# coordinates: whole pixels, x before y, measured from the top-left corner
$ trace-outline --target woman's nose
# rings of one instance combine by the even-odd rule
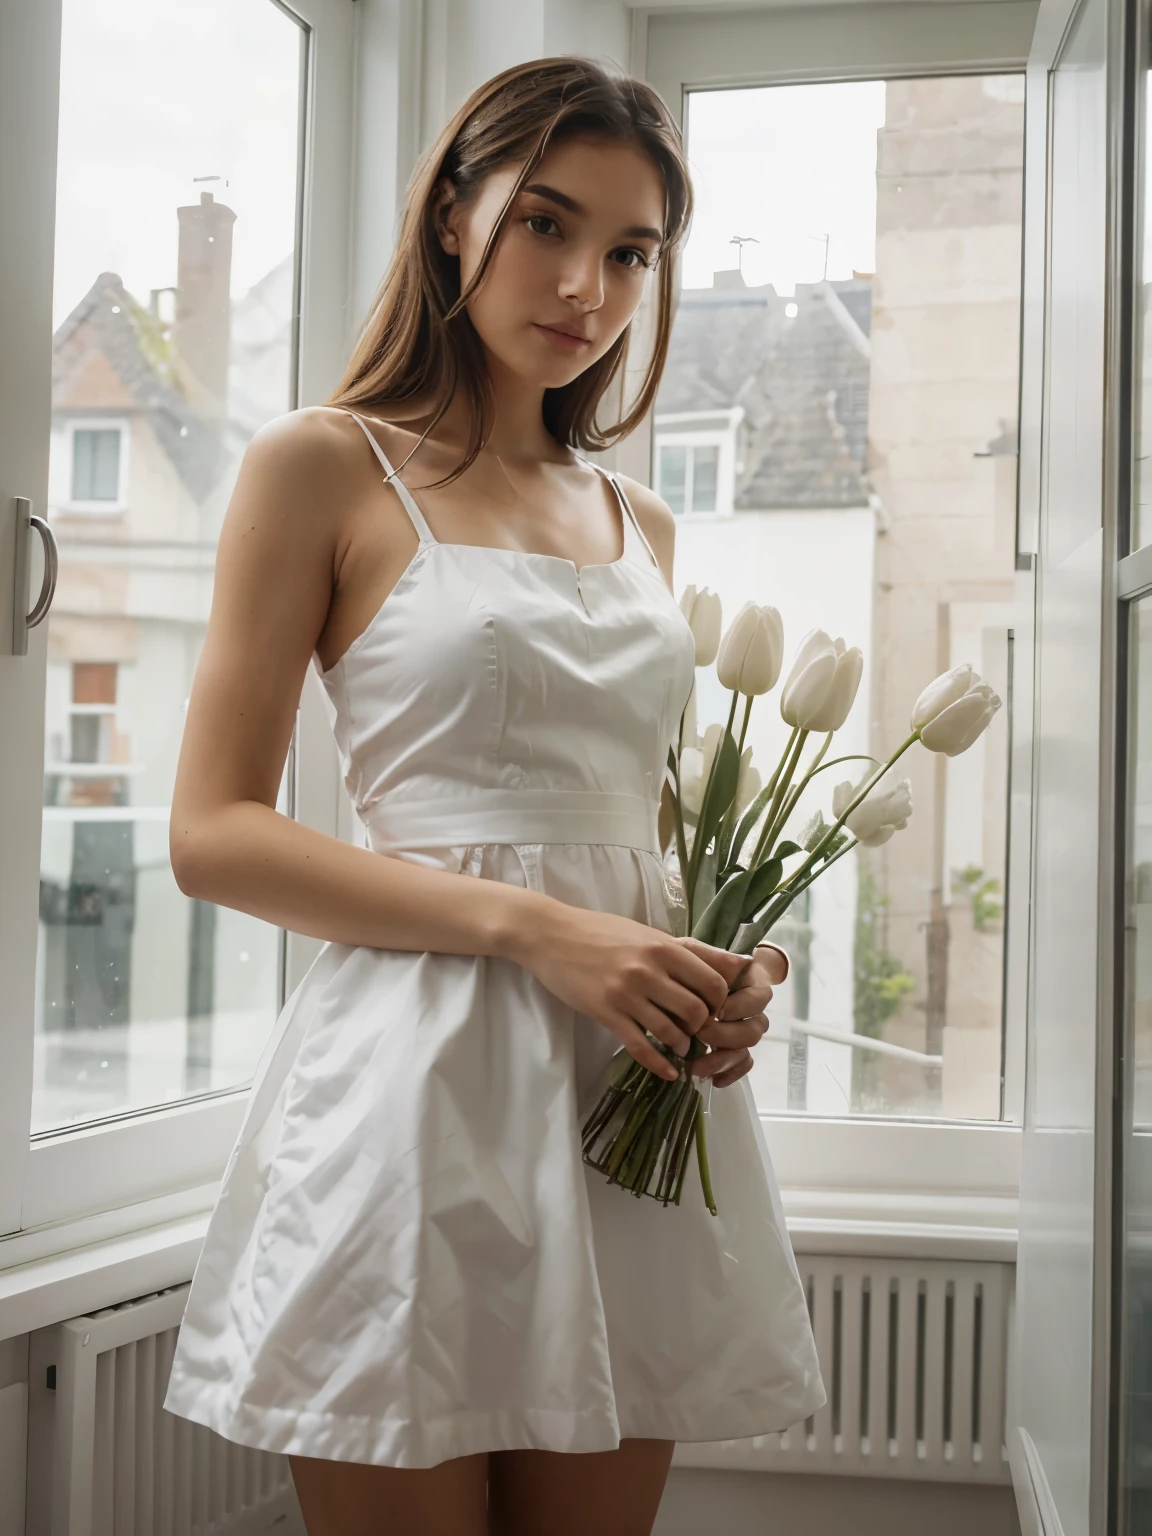
[[[598,308],[603,299],[603,284],[599,254],[590,253],[585,256],[574,256],[566,266],[559,285],[559,296],[565,300],[580,302],[586,309]]]

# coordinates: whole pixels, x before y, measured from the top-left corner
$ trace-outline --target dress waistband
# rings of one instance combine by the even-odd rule
[[[657,802],[642,797],[587,791],[484,789],[471,794],[412,800],[386,798],[362,811],[372,849],[383,852],[404,848],[427,848],[490,843],[593,844],[626,846],[649,851],[658,857]]]

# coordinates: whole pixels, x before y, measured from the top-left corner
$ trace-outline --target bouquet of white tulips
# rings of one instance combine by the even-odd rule
[[[931,751],[954,757],[967,749],[986,728],[1002,701],[966,664],[953,668],[926,687],[913,708],[910,734],[884,762],[857,754],[826,760],[835,732],[842,727],[854,702],[863,670],[862,651],[817,629],[803,639],[781,693],[780,712],[791,732],[778,761],[763,786],[745,742],[753,699],[774,689],[782,669],[783,625],[777,609],[745,603],[721,641],[721,605],[717,595],[689,586],[680,602],[696,641],[696,667],[715,665],[720,684],[732,694],[727,720],[697,735],[695,685],[683,714],[678,744],[669,754],[668,768],[674,803],[673,904],[682,907],[683,931],[714,945],[749,955],[811,883],[857,846],[878,847],[906,826],[912,810],[910,782],[891,779],[890,769],[917,741]],[[677,1081],[662,1080],[623,1051],[614,1058],[605,1091],[583,1128],[584,1160],[629,1191],[679,1205],[690,1154],[695,1149],[704,1200],[712,1215],[718,1211],[710,1180],[700,1081],[689,1068],[707,1049],[694,1038],[685,1058],[676,1057],[658,1040],[653,1043],[681,1069]],[[830,822],[818,810],[792,838],[786,835],[798,802],[816,775],[852,760],[870,764],[860,781],[844,780],[832,790]],[[812,736],[820,738],[803,767],[806,746]]]

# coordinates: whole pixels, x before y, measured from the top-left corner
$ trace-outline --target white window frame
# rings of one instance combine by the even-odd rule
[[[736,465],[736,434],[745,414],[742,406],[729,409],[713,411],[658,413],[654,419],[653,468],[656,494],[665,495],[661,484],[659,452],[662,448],[683,446],[687,448],[714,447],[719,448],[717,474],[716,505],[712,511],[687,507],[688,492],[693,488],[693,476],[686,472],[686,507],[680,518],[709,520],[734,515]],[[709,425],[722,420],[723,426]]]
[[[760,1118],[786,1200],[816,1193],[836,1206],[868,1211],[882,1225],[911,1210],[924,1222],[945,1202],[993,1201],[1016,1208],[1023,1113],[1029,932],[1032,640],[1030,572],[1017,581],[1021,620],[1016,626],[1010,868],[1006,967],[1004,1119],[997,1123],[857,1118],[841,1120],[762,1113]],[[905,3],[820,5],[714,11],[704,5],[688,11],[639,11],[634,14],[632,70],[650,81],[685,122],[688,94],[693,90],[954,73],[1025,72],[1039,5],[1012,0],[976,5],[940,0],[909,0]],[[662,426],[650,417],[623,447],[619,466],[640,479],[651,481],[654,433]]]
[[[21,406],[0,414],[0,722],[0,845],[6,850],[0,871],[0,1044],[6,1063],[0,1079],[0,1273],[36,1254],[67,1252],[92,1229],[125,1231],[187,1209],[190,1190],[202,1200],[223,1171],[250,1097],[247,1086],[30,1138],[37,903],[41,832],[47,623],[30,631],[27,656],[8,656],[14,571],[10,515],[13,497],[26,494],[40,513],[49,503],[44,446],[51,432],[49,350],[46,345],[53,254],[60,0],[36,6],[34,27],[21,0],[0,0],[0,54],[7,38],[22,61],[0,103],[0,190],[10,214],[0,235],[0,321],[7,336],[0,396]],[[352,193],[355,176],[389,176],[384,154],[355,143],[357,32],[365,27],[352,0],[267,0],[297,17],[311,31],[304,90],[306,137],[297,220],[300,260],[297,401],[301,405],[325,400],[340,376],[357,325],[352,296],[356,239]],[[343,827],[338,765],[317,682],[309,670],[288,772],[298,818],[336,836]],[[319,947],[315,941],[286,936],[286,990],[292,990]],[[54,507],[66,515],[108,511],[106,503]],[[33,558],[32,591],[39,590],[39,559]],[[75,425],[104,424],[94,416]]]
[[[62,432],[63,442],[62,463],[59,472],[62,478],[57,497],[53,495],[53,487],[49,486],[49,505],[52,511],[67,516],[94,517],[122,517],[128,509],[128,490],[130,470],[131,432],[129,420],[122,417],[76,417],[65,421]],[[71,493],[74,476],[75,434],[79,430],[116,430],[119,434],[118,484],[115,500],[74,499]]]

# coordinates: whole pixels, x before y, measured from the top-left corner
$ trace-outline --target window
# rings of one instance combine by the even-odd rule
[[[117,502],[120,498],[120,474],[121,432],[119,428],[77,429],[72,433],[72,455],[71,500],[75,502]]]
[[[661,396],[666,408],[656,411],[654,423],[654,487],[677,516],[700,516],[729,515],[733,509],[733,491],[737,468],[738,437],[744,413],[740,406],[723,410],[669,410],[667,404],[676,398],[667,383]]]
[[[717,512],[718,475],[720,447],[714,443],[688,442],[670,442],[666,436],[658,435],[656,441],[657,471],[657,490],[675,514],[713,514]]]
[[[677,536],[677,579],[720,592],[729,619],[747,598],[778,607],[784,619],[788,660],[806,631],[820,627],[865,651],[866,675],[837,751],[886,755],[905,738],[915,697],[935,675],[967,660],[1008,700],[1015,589],[1016,451],[1024,76],[943,76],[689,92],[686,139],[698,198],[666,370],[654,411],[653,478],[674,512],[729,511],[720,524],[686,521]],[[761,1110],[995,1120],[1001,1116],[1009,725],[1004,711],[970,754],[949,761],[916,749],[898,770],[912,780],[915,810],[909,827],[881,848],[845,858],[790,912],[781,936],[797,959],[751,1079]],[[753,710],[749,739],[762,768],[774,764],[786,736],[775,693]],[[734,413],[723,446],[705,468],[698,432],[715,412]],[[814,779],[795,821],[829,806],[833,784],[860,764]],[[727,707],[713,675],[701,672],[700,729]]]
[[[53,337],[54,422],[49,470],[61,572],[49,619],[32,1131],[45,1132],[246,1082],[282,1000],[282,941],[277,931],[247,915],[186,898],[175,885],[168,862],[168,811],[187,698],[208,616],[216,535],[244,448],[259,424],[291,407],[302,32],[294,19],[267,0],[215,6],[216,23],[190,32],[178,6],[154,7],[143,31],[131,0],[94,9],[64,0]],[[205,78],[237,106],[222,124],[205,107]],[[161,113],[166,127],[160,138],[134,132],[135,123]],[[260,96],[243,88],[253,60],[259,60]],[[116,522],[90,521],[90,513],[116,508]],[[110,399],[126,412],[122,420],[106,416]]]
[[[0,178],[11,193],[5,215],[22,236],[0,249],[0,289],[15,316],[0,354],[0,453],[10,485],[47,516],[59,547],[59,578],[49,618],[14,646],[10,596],[0,591],[0,1016],[8,1070],[0,1074],[0,1230],[10,1264],[28,1251],[16,1231],[52,1224],[51,1243],[70,1244],[72,1218],[96,1211],[134,1226],[142,1201],[170,1200],[219,1176],[247,1103],[246,1088],[280,1003],[320,946],[181,895],[168,868],[168,806],[186,699],[210,606],[217,533],[243,448],[260,424],[301,402],[325,399],[343,364],[347,313],[360,306],[349,248],[356,20],[348,0],[211,0],[195,13],[166,0],[142,10],[136,0],[93,7],[65,0],[58,21],[21,29],[22,67],[0,99]],[[339,834],[339,771],[317,688],[303,690],[299,749],[290,750],[279,804],[320,830]],[[32,539],[30,592],[40,590],[40,548]],[[363,151],[367,167],[382,123],[375,117]],[[383,269],[385,227],[366,267]],[[376,195],[389,170],[372,163]]]

